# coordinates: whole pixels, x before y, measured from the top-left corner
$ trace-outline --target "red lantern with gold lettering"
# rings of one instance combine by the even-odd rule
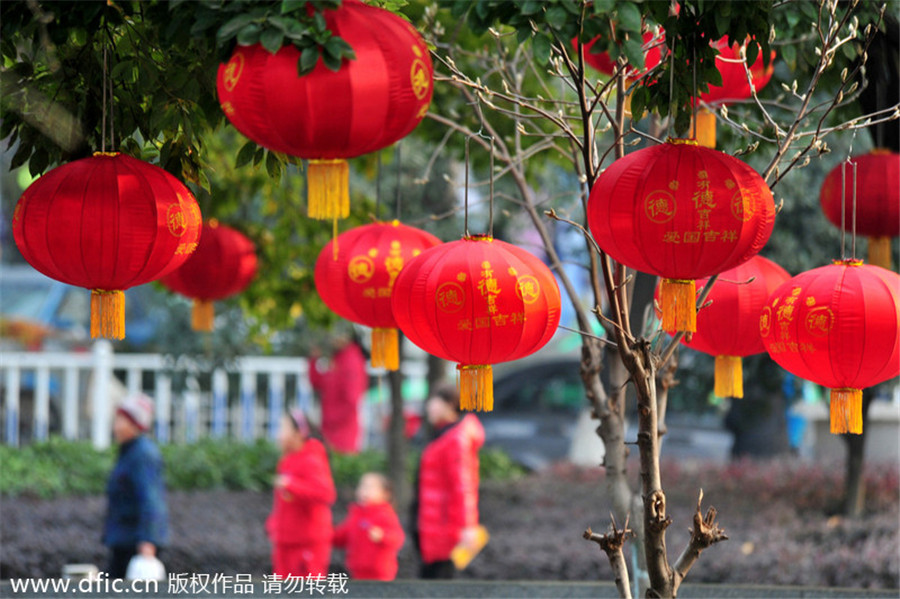
[[[318,257],[315,268],[315,282],[318,293],[328,307],[343,318],[372,327],[371,360],[372,366],[395,370],[399,369],[399,354],[397,326],[392,310],[391,299],[398,276],[405,265],[425,250],[441,243],[437,237],[425,231],[395,221],[388,223],[378,223],[357,227],[343,233],[323,248]]]
[[[697,312],[697,329],[688,342],[686,336],[681,342],[686,346],[715,357],[715,371],[714,394],[719,397],[743,397],[742,358],[766,351],[759,330],[759,317],[772,292],[790,278],[790,274],[779,265],[761,256],[757,255],[741,265],[720,273],[707,298],[709,304]],[[709,279],[705,278],[696,282],[697,292],[701,293]]]
[[[242,292],[250,283],[257,273],[257,258],[254,243],[237,230],[211,219],[205,225],[196,251],[182,266],[160,280],[161,284],[175,292],[193,299],[192,329],[202,331],[213,331],[214,302]]]
[[[590,231],[601,248],[614,259],[632,268],[662,277],[661,296],[663,329],[668,332],[696,330],[695,279],[715,274],[743,263],[759,252],[770,236],[774,223],[775,208],[771,192],[759,174],[743,162],[727,154],[703,147],[691,140],[671,140],[630,154],[611,164],[595,181],[588,201],[587,214]]]
[[[458,363],[461,409],[491,411],[493,406],[492,364],[521,358],[538,350],[548,342],[556,330],[560,319],[560,292],[554,276],[540,260],[525,250],[487,236],[471,236],[427,250],[405,267],[396,281],[392,302],[394,317],[399,327],[409,339],[422,349],[438,357]]]
[[[783,284],[774,292],[761,313],[759,327],[767,351],[778,364],[796,375],[831,389],[831,433],[862,433],[862,389],[897,376],[900,370],[900,276],[881,267],[865,265],[860,261],[844,260],[799,274]]]
[[[248,138],[269,149],[308,159],[309,217],[325,219],[345,217],[349,210],[347,159],[384,148],[409,134],[426,114],[433,93],[433,68],[426,43],[410,23],[386,10],[354,0],[344,0],[339,8],[323,10],[328,30],[345,40],[354,50],[357,58],[345,61],[337,72],[330,71],[322,61],[309,73],[301,77],[296,73],[300,52],[292,45],[286,45],[273,55],[260,45],[236,47],[228,63],[219,67],[217,85],[219,101],[229,121]]]
[[[868,154],[854,157],[847,163],[843,162],[829,172],[823,184],[820,195],[820,201],[826,217],[837,227],[842,227],[842,203],[844,207],[844,230],[852,232],[854,220],[853,212],[854,196],[856,205],[855,227],[857,233],[868,236],[868,263],[891,269],[891,238],[900,235],[900,155],[885,149],[876,149]]]
[[[123,290],[155,280],[180,266],[196,248],[201,228],[200,210],[191,192],[175,177],[158,167],[123,154],[97,153],[90,157],[68,163],[51,170],[33,182],[18,200],[13,219],[13,232],[16,244],[23,256],[35,269],[56,280],[91,290],[91,337],[124,338],[125,300]]]

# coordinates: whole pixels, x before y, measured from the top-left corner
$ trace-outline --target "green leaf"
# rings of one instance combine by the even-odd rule
[[[618,27],[628,32],[640,33],[642,28],[641,15],[639,8],[634,4],[628,3],[618,5],[617,14],[618,18],[617,21]]]
[[[127,69],[131,69],[134,64],[132,60],[125,59],[119,62],[114,66],[110,72],[110,78],[114,81],[123,79],[123,75]],[[129,79],[129,83],[134,80]]]
[[[224,24],[218,31],[216,35],[217,39],[220,43],[228,40],[236,36],[244,27],[253,22],[254,16],[250,14],[242,14],[233,18]]]
[[[564,27],[568,19],[568,15],[565,9],[561,6],[554,6],[546,11],[546,22],[553,28],[558,30]]]
[[[320,12],[316,11],[313,17],[315,28],[320,31],[324,31],[327,30],[327,24],[324,15]]]
[[[266,50],[273,54],[277,53],[284,41],[284,32],[279,30],[280,29],[270,27],[264,30],[260,36],[259,41]]]
[[[595,14],[605,14],[609,13],[613,11],[615,7],[615,0],[594,0],[593,5],[593,10]]]
[[[339,71],[341,67],[342,61],[340,57],[336,57],[326,52],[322,54],[322,58],[325,65],[328,69],[334,72]]]
[[[542,66],[548,64],[551,52],[551,41],[549,37],[542,33],[535,33],[533,40],[533,49],[535,60]]]
[[[319,48],[315,46],[311,46],[304,49],[301,54],[298,65],[298,74],[302,76],[312,71],[315,67],[319,57]]]
[[[235,168],[239,168],[250,163],[258,146],[255,142],[249,141],[242,146],[237,155],[235,162]]]
[[[531,15],[536,14],[540,12],[543,5],[543,3],[539,1],[533,0],[527,0],[521,5],[520,10],[521,14],[526,15]]]
[[[306,3],[306,0],[282,0],[280,12],[283,15],[294,12],[305,7]]]
[[[751,41],[747,47],[747,64],[751,66],[755,63],[759,55],[760,48],[758,44]]]
[[[37,147],[28,162],[29,168],[29,172],[33,178],[44,173],[49,163],[50,159],[49,155],[44,148]]]
[[[258,43],[260,38],[261,28],[259,24],[256,23],[252,23],[247,25],[238,32],[237,38],[237,42],[239,45],[246,46],[252,45]]]
[[[631,99],[631,109],[632,117],[635,122],[639,122],[643,115],[650,97],[649,90],[644,86],[639,86],[632,92]]]
[[[266,161],[266,167],[268,175],[273,178],[279,178],[281,175],[282,165],[275,153],[270,151],[267,156]]]
[[[638,69],[642,69],[644,66],[644,55],[641,43],[634,39],[628,39],[623,42],[621,46],[621,50],[628,60],[630,65]]]

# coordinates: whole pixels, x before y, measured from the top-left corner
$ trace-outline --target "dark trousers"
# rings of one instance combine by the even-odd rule
[[[127,571],[130,560],[137,554],[137,549],[136,545],[130,545],[126,546],[114,546],[110,547],[110,557],[107,572],[110,579],[124,579]],[[156,557],[161,560],[161,550],[157,547]]]
[[[453,579],[456,569],[452,561],[447,560],[428,563],[422,563],[420,567],[420,578],[425,579]]]

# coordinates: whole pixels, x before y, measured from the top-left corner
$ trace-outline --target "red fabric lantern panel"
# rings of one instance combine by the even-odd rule
[[[196,251],[182,266],[159,281],[169,289],[194,300],[192,315],[192,328],[196,330],[213,331],[214,309],[213,302],[242,292],[250,283],[257,273],[258,262],[254,243],[241,233],[212,219],[205,225]]]
[[[760,317],[760,332],[767,351],[778,364],[796,375],[831,389],[831,432],[836,433],[862,433],[861,389],[897,376],[900,372],[900,277],[889,270],[855,261],[837,261],[832,265],[824,266],[799,274],[783,284],[772,294]]]
[[[820,201],[825,215],[835,226],[841,227],[842,201],[844,206],[844,229],[852,232],[853,216],[854,181],[856,202],[856,232],[869,237],[869,263],[891,269],[891,255],[890,238],[900,235],[900,155],[884,149],[877,149],[868,154],[850,158],[850,165],[843,162],[829,172],[821,188]],[[852,165],[856,165],[855,179]]]
[[[550,271],[538,258],[516,246],[484,236],[472,236],[429,249],[407,265],[397,280],[392,301],[394,316],[399,327],[417,346],[438,357],[459,363],[462,409],[491,410],[493,401],[491,364],[518,359],[535,352],[546,344],[556,331],[560,317],[560,294],[556,280]]]
[[[626,76],[632,79],[636,79],[660,63],[662,49],[665,45],[665,32],[660,28],[657,36],[651,31],[647,31],[642,35],[643,41],[642,45],[644,52],[644,69],[640,71],[631,67],[626,68]],[[590,51],[599,38],[595,38],[583,45],[584,59],[587,64],[604,74],[610,76],[614,74],[616,65],[607,51],[596,53]],[[577,39],[572,39],[573,49],[577,49]]]
[[[441,243],[437,237],[425,231],[395,221],[388,223],[376,223],[355,228],[347,231],[325,246],[319,255],[315,268],[315,282],[318,293],[327,306],[340,316],[354,322],[372,327],[372,366],[395,370],[399,368],[397,325],[392,311],[391,300],[397,278],[405,265],[425,250]]]
[[[41,176],[25,190],[16,207],[13,219],[13,232],[16,244],[23,256],[35,269],[56,280],[92,290],[91,329],[92,337],[124,338],[124,290],[155,280],[180,266],[196,248],[201,228],[200,210],[191,192],[179,181],[161,168],[122,154],[99,154],[62,165]]]
[[[283,46],[274,56],[260,45],[236,48],[230,60],[219,68],[217,86],[219,102],[231,123],[248,138],[269,149],[308,159],[309,215],[315,218],[345,217],[349,210],[346,159],[384,148],[409,134],[426,114],[433,92],[433,69],[427,45],[411,24],[388,11],[353,0],[344,0],[339,9],[323,11],[328,29],[351,45],[356,55],[356,60],[345,61],[338,72],[331,71],[320,61],[312,72],[301,77],[296,74],[299,52],[293,45]]]
[[[595,181],[588,201],[587,214],[590,231],[601,248],[618,262],[644,272],[664,277],[661,290],[663,328],[668,332],[695,331],[695,279],[715,274],[743,263],[758,253],[768,240],[774,224],[775,208],[771,192],[759,174],[746,164],[731,156],[684,140],[671,141],[637,151],[614,162]]]
[[[779,286],[790,278],[790,274],[779,265],[758,255],[740,265],[720,273],[707,298],[708,305],[697,312],[697,329],[688,342],[686,336],[681,342],[686,346],[716,357],[714,394],[719,397],[743,397],[742,372],[742,357],[765,352],[765,347],[759,332],[759,316],[770,296]],[[698,294],[702,292],[709,279],[705,278],[696,282]]]

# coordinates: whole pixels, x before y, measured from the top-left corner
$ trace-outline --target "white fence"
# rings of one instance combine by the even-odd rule
[[[115,354],[109,341],[97,341],[91,352],[73,353],[32,352],[7,352],[0,354],[0,383],[2,387],[2,441],[9,445],[45,440],[53,431],[68,439],[90,439],[98,449],[110,446],[113,410],[116,402],[129,393],[142,391],[155,399],[156,413],[154,435],[159,442],[190,442],[207,436],[228,437],[249,441],[262,437],[274,438],[287,404],[310,410],[313,406],[306,359],[290,357],[243,357],[212,367],[189,357],[173,358],[157,354]],[[425,364],[417,362],[405,362],[402,367],[404,376],[425,379]]]

